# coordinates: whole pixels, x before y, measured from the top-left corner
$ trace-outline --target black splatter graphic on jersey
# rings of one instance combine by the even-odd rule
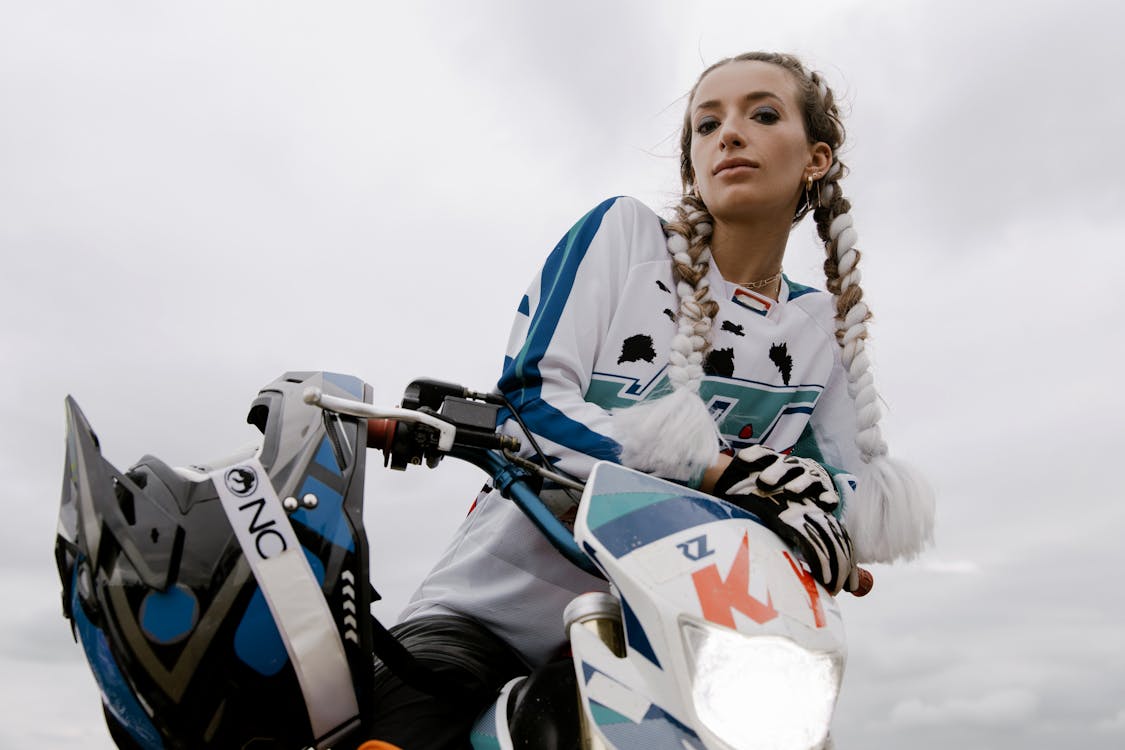
[[[789,385],[793,362],[787,351],[787,347],[786,343],[771,345],[769,353],[770,360],[776,365],[782,376],[783,381],[785,385]]]
[[[676,317],[673,311],[668,308],[664,308],[663,312],[672,322],[676,322]]]
[[[656,280],[655,282],[658,287],[664,292],[670,294],[671,292],[669,288],[663,284],[660,280]]]
[[[623,341],[621,353],[617,361],[618,364],[629,362],[645,361],[651,363],[655,360],[655,354],[652,337],[642,334],[638,334],[629,337]]]
[[[730,332],[737,336],[744,337],[745,335],[743,326],[740,324],[735,324],[725,320],[721,323],[721,330]]]
[[[706,375],[716,375],[724,377],[732,377],[734,373],[734,359],[733,348],[726,348],[710,351],[704,361],[703,368]]]

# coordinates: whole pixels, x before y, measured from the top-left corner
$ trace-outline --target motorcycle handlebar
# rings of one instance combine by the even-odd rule
[[[365,404],[353,404],[343,400],[323,396],[318,390],[311,389],[304,394],[307,403],[316,403],[324,408],[333,408],[338,411],[367,417],[367,447],[379,449],[389,461],[392,456],[396,432],[400,420],[393,417],[378,417],[372,414],[375,408]],[[517,451],[519,443],[512,438],[497,434],[485,435],[473,435],[471,430],[465,445],[488,449],[498,448]],[[864,596],[871,591],[874,581],[871,572],[857,566],[854,577],[845,584],[845,589],[858,597]],[[442,445],[438,447],[447,451],[452,447],[452,426],[447,423],[439,423],[451,432],[442,442],[449,442],[448,446]],[[411,422],[417,419],[427,424],[439,422],[432,417],[422,418],[412,412]]]

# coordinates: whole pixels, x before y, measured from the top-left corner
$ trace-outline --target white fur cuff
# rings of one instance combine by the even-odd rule
[[[712,416],[698,396],[690,391],[681,388],[664,397],[651,401],[646,401],[614,412],[613,433],[622,447],[620,459],[623,465],[673,480],[691,481],[717,461],[719,434]]]
[[[857,562],[866,563],[885,562],[916,557],[932,540],[933,534],[935,503],[932,491],[922,476],[911,466],[885,456],[873,457],[858,477],[858,489],[847,504],[844,521],[853,542]]]

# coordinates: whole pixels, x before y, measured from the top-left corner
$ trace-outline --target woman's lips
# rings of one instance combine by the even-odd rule
[[[747,159],[737,158],[722,161],[716,167],[713,172],[713,176],[724,172],[731,173],[735,173],[750,170],[757,169],[759,165],[755,162]]]

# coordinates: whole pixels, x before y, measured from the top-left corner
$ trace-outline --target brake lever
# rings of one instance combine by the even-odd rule
[[[446,454],[453,448],[457,430],[454,425],[434,416],[415,411],[396,408],[381,408],[364,402],[327,395],[320,388],[310,387],[302,393],[305,403],[319,407],[324,410],[346,415],[370,419],[391,419],[406,423],[420,423],[432,428],[438,432],[438,450]]]

